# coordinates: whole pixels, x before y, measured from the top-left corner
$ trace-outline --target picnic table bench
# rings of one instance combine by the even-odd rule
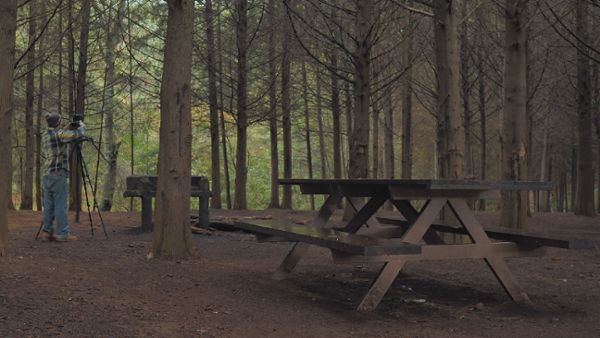
[[[461,259],[484,259],[498,281],[510,297],[517,302],[530,302],[527,293],[519,286],[503,258],[539,256],[544,255],[548,246],[569,249],[581,249],[597,247],[595,242],[582,239],[574,239],[501,228],[485,228],[479,223],[466,200],[499,198],[501,190],[550,190],[551,184],[543,182],[496,182],[445,180],[400,180],[300,179],[285,179],[278,182],[283,185],[298,185],[303,194],[317,194],[327,196],[324,203],[312,221],[307,225],[282,224],[274,221],[238,221],[233,226],[255,233],[260,240],[271,238],[296,242],[272,277],[279,280],[288,276],[306,253],[311,244],[330,249],[335,263],[350,263],[383,262],[383,267],[359,305],[357,310],[372,310],[377,306],[407,261]],[[341,227],[334,228],[328,223],[333,213],[343,199],[347,201],[353,213],[352,218]],[[438,220],[440,213],[447,206],[458,222],[459,226],[448,225]],[[395,205],[397,216],[377,217],[376,213],[388,201]],[[441,233],[463,234],[469,239],[466,243],[446,243]],[[417,200],[426,201],[421,208],[417,208],[410,202]]]
[[[141,198],[142,205],[141,216],[141,227],[143,231],[153,231],[153,222],[152,199],[156,197],[157,175],[145,175],[143,176],[128,176],[126,179],[126,189],[123,194],[124,197],[137,197]],[[209,183],[207,178],[203,176],[191,176],[191,190],[190,197],[199,197],[198,225],[205,227],[209,226],[209,199],[211,195],[209,188]]]

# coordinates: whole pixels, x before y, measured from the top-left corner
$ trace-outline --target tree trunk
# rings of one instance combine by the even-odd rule
[[[371,114],[372,134],[372,140],[371,138],[372,146],[372,153],[371,158],[372,164],[371,169],[371,173],[370,177],[375,178],[379,177],[379,141],[380,137],[379,124],[379,119],[380,109],[379,104],[377,104],[378,99],[373,99],[372,110]]]
[[[279,159],[278,144],[277,103],[276,80],[277,76],[276,71],[276,41],[275,34],[277,27],[277,16],[275,0],[268,0],[268,7],[269,31],[268,59],[269,57],[269,121],[270,143],[271,171],[271,190],[269,208],[280,208],[279,195],[279,186],[278,182],[279,176]]]
[[[324,137],[323,121],[322,110],[322,103],[321,80],[321,73],[319,69],[316,69],[317,79],[316,87],[317,103],[317,113],[318,135],[319,142],[320,164],[321,178],[324,179],[328,177],[327,170],[327,155],[325,142]]]
[[[577,151],[577,146],[573,145],[571,149],[570,168],[570,206],[569,210],[573,212],[575,211],[577,191],[577,182],[578,178]]]
[[[206,32],[207,46],[206,54],[207,62],[208,83],[209,95],[210,119],[211,166],[211,190],[212,194],[211,201],[211,207],[217,209],[221,209],[221,194],[220,171],[219,128],[218,100],[217,96],[216,75],[215,48],[213,25],[213,17],[212,0],[205,0],[205,7]]]
[[[79,44],[79,59],[76,86],[76,94],[73,113],[84,117],[85,109],[86,87],[88,55],[88,40],[89,32],[90,10],[90,0],[83,0],[80,15],[82,19]],[[70,210],[77,211],[81,211],[81,188],[82,180],[80,167],[81,165],[78,160],[78,156],[71,156],[70,161]]]
[[[247,14],[247,0],[239,0],[235,2],[235,13],[237,16],[236,24],[237,64],[237,118],[236,122],[237,135],[235,192],[234,209],[247,209],[246,191],[247,181],[247,128],[248,124],[247,109],[247,30],[248,23]]]
[[[35,138],[36,144],[35,168],[36,172],[35,175],[36,203],[36,207],[38,211],[42,210],[42,197],[41,174],[41,168],[42,164],[41,162],[42,124],[41,117],[43,113],[43,101],[45,95],[44,80],[44,71],[45,61],[42,60],[39,65],[39,91],[37,105],[36,128]],[[41,1],[41,7],[40,14],[41,12],[40,22],[44,23],[46,16],[45,14],[46,10],[45,1]],[[45,34],[40,35],[39,45],[40,55],[42,55],[44,51],[44,38]]]
[[[391,179],[395,178],[395,163],[394,140],[394,114],[393,95],[393,91],[392,87],[388,87],[385,93],[386,97],[385,112],[385,128],[384,132],[385,136],[384,147],[385,157],[385,178]]]
[[[135,169],[135,137],[134,116],[134,112],[133,89],[134,88],[133,81],[134,72],[133,69],[133,59],[130,55],[128,62],[128,85],[129,93],[128,97],[129,109],[129,115],[130,143],[130,175],[133,176]],[[131,1],[127,0],[127,14],[128,18],[127,23],[127,30],[128,42],[129,46],[132,46],[131,36],[132,38],[131,29],[132,20]],[[130,210],[133,211],[133,204],[134,198],[130,198]]]
[[[460,76],[459,71],[460,67],[456,18],[452,0],[434,0],[435,40],[438,86],[438,150],[439,174],[440,178],[459,179],[464,178],[464,134],[462,116],[460,109]]]
[[[463,111],[464,123],[464,145],[465,167],[465,174],[467,178],[474,178],[473,171],[473,166],[471,146],[471,117],[470,106],[471,84],[470,73],[471,69],[469,60],[470,58],[469,54],[470,48],[469,42],[468,27],[467,23],[465,21],[460,27],[460,39],[461,43],[460,47],[461,81],[461,90]],[[467,13],[468,1],[462,1],[461,6],[461,17],[463,21],[467,20],[468,12]]]
[[[309,103],[308,84],[306,66],[303,60],[302,65],[303,96],[304,110],[305,128],[306,148],[308,171],[309,179],[313,179],[314,176],[313,171],[312,150],[311,143],[310,114],[309,107]],[[311,210],[315,210],[315,204],[314,195],[311,194],[310,197]]]
[[[340,102],[340,93],[338,76],[334,71],[330,72],[331,78],[331,106],[333,130],[333,160],[334,178],[338,179],[341,178],[342,167],[341,156],[341,132],[340,117],[341,113]],[[336,70],[338,63],[338,57],[337,52],[333,51],[331,55],[332,68]]]
[[[518,181],[527,179],[527,86],[526,44],[527,40],[525,12],[527,2],[519,0],[506,0],[506,16],[504,84],[504,106],[502,136],[502,180]],[[526,227],[528,205],[527,192],[519,191],[503,191],[501,199],[501,213],[500,224],[505,227],[522,228]]]
[[[35,47],[32,47],[27,53],[26,97],[25,118],[25,159],[24,172],[22,177],[23,185],[23,189],[21,193],[21,199],[20,210],[31,210],[33,205],[33,191],[34,169],[34,122],[33,118],[34,106],[34,94],[35,88],[34,84],[35,74]],[[29,1],[29,7],[28,40],[28,45],[32,45],[36,38],[36,18],[35,1]]]
[[[0,171],[0,256],[4,256],[8,243],[8,221],[7,208],[11,194],[11,189],[9,175],[13,175],[10,167],[12,162],[11,133],[13,106],[13,81],[15,44],[16,34],[17,4],[16,0],[7,0],[0,3],[0,74],[4,75],[0,77],[0,154],[4,155],[3,162],[8,164],[6,170]]]
[[[194,246],[192,241],[189,220],[191,180],[191,145],[192,141],[191,118],[191,83],[192,45],[194,10],[194,0],[168,0],[168,15],[166,41],[160,99],[161,117],[158,169],[156,222],[152,245],[153,256],[172,259],[185,258],[194,254]]]
[[[480,57],[478,69],[478,85],[479,107],[480,129],[480,143],[481,147],[480,160],[480,179],[484,182],[487,178],[487,125],[486,121],[487,117],[486,108],[486,93],[485,78],[483,62],[483,58]],[[484,198],[479,201],[479,211],[485,211],[486,207],[486,202]]]
[[[288,20],[284,20],[283,25],[283,32],[281,58],[281,90],[282,112],[283,144],[283,176],[288,179],[292,177],[292,146],[291,123],[291,76],[290,71],[291,65],[290,40],[291,40],[290,29]],[[283,193],[282,208],[287,209],[292,209],[292,187],[286,184],[283,188]]]
[[[596,167],[598,176],[597,181],[597,212],[600,213],[600,80],[599,67],[597,62],[592,65],[592,80],[593,92],[592,107],[594,107],[595,118],[594,118],[596,134],[597,158],[597,167]]]
[[[355,83],[354,98],[354,123],[351,136],[351,140],[349,152],[349,178],[365,178],[368,176],[369,128],[369,115],[371,84],[371,42],[372,8],[373,4],[367,0],[363,2],[357,2],[357,6],[356,29],[358,37],[357,49],[355,53],[354,66],[354,79]]]
[[[218,79],[219,83],[218,90],[219,88],[219,105],[220,109],[221,143],[223,154],[223,169],[225,176],[225,187],[227,207],[228,209],[232,209],[231,188],[227,144],[227,137],[225,125],[224,108],[224,89],[223,80],[224,76],[223,69],[223,59],[222,36],[221,15],[217,15],[217,47],[219,54],[218,71],[219,75]],[[220,7],[218,2],[217,5],[217,13],[220,13]],[[230,109],[230,113],[232,113],[232,109]]]
[[[106,87],[104,100],[109,102],[108,107],[103,111],[104,119],[105,148],[106,164],[102,200],[100,207],[101,211],[111,211],[113,204],[113,199],[116,187],[117,167],[117,161],[120,144],[116,139],[114,129],[114,119],[115,109],[119,106],[115,104],[114,95],[114,87],[116,83],[115,70],[115,51],[120,40],[120,29],[121,21],[125,8],[125,0],[121,0],[119,4],[117,16],[113,18],[114,24],[110,19],[107,26],[109,29],[107,36],[105,60],[105,89]],[[112,18],[109,12],[108,18]]]
[[[591,91],[591,74],[590,61],[587,55],[587,49],[585,44],[588,40],[588,8],[587,1],[583,0],[578,0],[576,10],[577,18],[576,31],[579,38],[578,42],[577,57],[577,101],[578,123],[578,166],[577,197],[574,211],[576,215],[595,216],[594,194],[595,178],[594,169],[592,128]]]
[[[402,88],[403,92],[402,113],[402,158],[401,162],[402,166],[401,174],[403,179],[410,179],[412,176],[412,98],[413,94],[412,87],[412,81],[413,69],[412,65],[413,59],[414,37],[414,17],[409,13],[408,26],[409,33],[406,39],[406,46],[403,57],[404,65],[406,68],[406,72],[404,76],[404,82]]]
[[[544,116],[543,129],[543,141],[541,158],[540,169],[540,181],[544,182],[550,180],[548,169],[549,169],[548,160],[549,155],[548,150],[549,135],[548,134],[548,115]],[[546,202],[548,202],[549,191],[540,191],[539,204],[539,212],[550,212],[550,205]]]
[[[346,116],[346,137],[348,153],[349,154],[351,147],[352,139],[353,119],[352,115],[353,109],[352,99],[350,87],[350,84],[346,81],[344,90],[345,94],[345,102],[346,110],[345,108]],[[346,166],[346,172],[348,175],[348,169]]]

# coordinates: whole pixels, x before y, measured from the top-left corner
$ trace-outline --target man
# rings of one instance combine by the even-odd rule
[[[67,207],[69,164],[69,150],[68,143],[82,137],[84,130],[83,122],[71,123],[67,129],[60,127],[61,117],[58,113],[52,112],[45,114],[48,129],[44,136],[45,159],[43,182],[44,197],[43,228],[42,240],[46,241],[53,240],[64,242],[67,241],[76,241],[77,237],[71,234],[67,218]],[[57,230],[56,234],[54,233],[53,222],[54,218],[57,223]]]

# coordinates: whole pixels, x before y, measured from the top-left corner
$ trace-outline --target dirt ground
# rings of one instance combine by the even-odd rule
[[[333,265],[326,249],[313,248],[288,281],[278,282],[269,278],[290,247],[290,243],[257,243],[252,235],[239,232],[214,231],[209,235],[194,235],[199,257],[188,261],[146,260],[152,235],[138,232],[139,213],[121,213],[103,214],[110,238],[105,241],[99,231],[91,238],[88,222],[73,225],[74,233],[80,236],[81,241],[69,243],[42,243],[33,240],[41,215],[34,212],[13,212],[10,217],[10,246],[8,256],[0,260],[0,337],[371,337],[600,337],[600,250],[574,251],[551,249],[546,257],[509,260],[509,265],[534,302],[534,307],[519,306],[510,301],[482,260],[409,263],[377,309],[370,313],[358,313],[354,310],[381,266]],[[590,219],[571,215],[548,214],[534,216],[532,228],[561,230],[582,237],[600,239],[600,218]],[[305,212],[264,211],[239,213],[214,211],[211,216],[217,220],[254,215],[271,215],[275,218],[309,219],[310,215]],[[497,223],[496,214],[483,214],[479,217],[487,223]]]

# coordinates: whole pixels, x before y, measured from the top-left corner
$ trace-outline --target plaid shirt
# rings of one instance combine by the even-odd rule
[[[69,156],[68,143],[82,136],[83,136],[83,127],[76,130],[69,130],[57,128],[48,129],[44,136],[45,156],[44,175],[49,175],[57,172],[68,177],[69,171]]]

